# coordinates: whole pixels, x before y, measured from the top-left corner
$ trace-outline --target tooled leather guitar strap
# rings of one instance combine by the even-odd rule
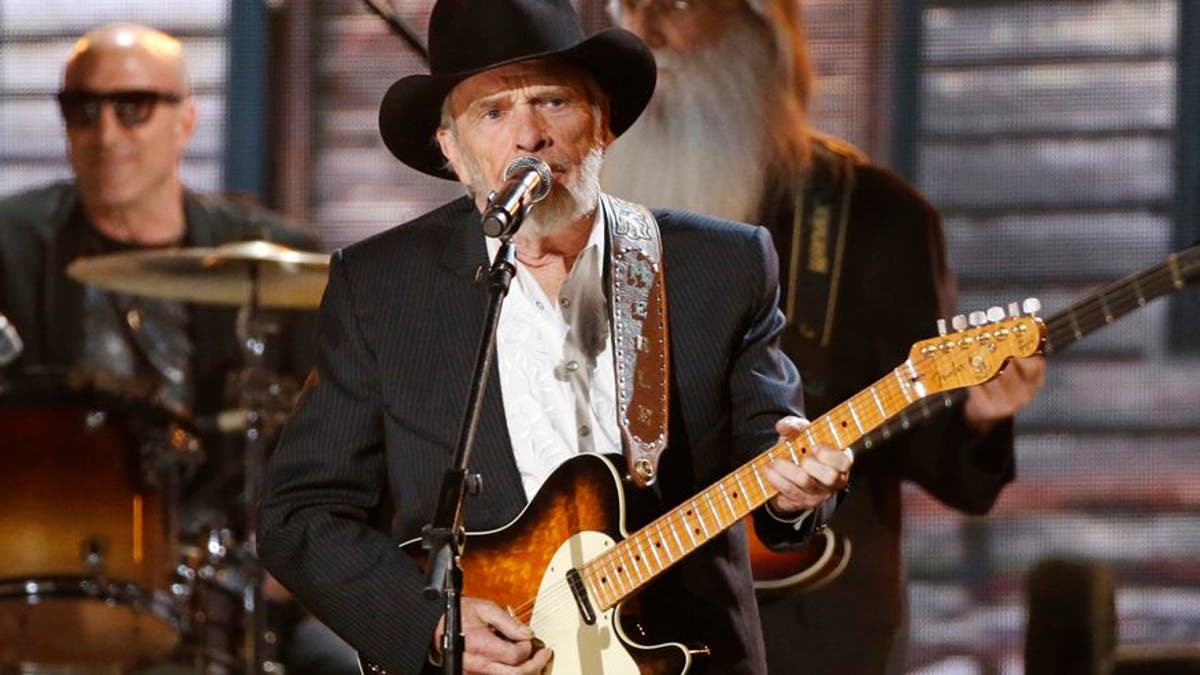
[[[617,415],[629,477],[641,488],[654,484],[659,458],[667,443],[669,397],[669,375],[667,305],[661,241],[657,222],[646,207],[601,194],[600,201],[609,235],[610,305],[616,384]]]

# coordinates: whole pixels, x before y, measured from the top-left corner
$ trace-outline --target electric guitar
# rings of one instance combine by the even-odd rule
[[[1200,246],[1193,246],[1182,251],[1170,254],[1165,261],[1112,283],[1045,320],[1047,335],[1043,351],[1047,357],[1069,346],[1095,331],[1123,317],[1159,297],[1172,293],[1200,280]],[[803,548],[786,551],[773,551],[760,541],[750,526],[750,551],[756,591],[759,597],[773,597],[783,594],[814,590],[833,580],[846,568],[852,551],[851,540],[827,528],[820,536],[811,538]],[[852,448],[857,455],[871,449],[874,445],[941,409],[950,407],[965,399],[966,390],[955,390],[920,402],[909,414],[898,416],[858,441]]]
[[[1014,317],[917,343],[904,363],[868,388],[818,418],[797,437],[781,441],[722,479],[631,535],[625,530],[626,499],[619,470],[602,455],[581,454],[559,466],[517,518],[499,530],[468,534],[461,563],[465,579],[462,595],[487,598],[507,608],[527,624],[555,655],[547,673],[584,675],[686,672],[703,649],[691,649],[678,642],[642,646],[626,633],[622,604],[660,574],[778,494],[761,471],[776,459],[785,458],[797,462],[816,445],[846,448],[920,400],[954,389],[980,384],[997,375],[1009,358],[1036,355],[1045,337],[1042,322],[1033,316]],[[420,561],[426,558],[418,539],[401,546]],[[380,666],[362,661],[365,672],[386,673]]]

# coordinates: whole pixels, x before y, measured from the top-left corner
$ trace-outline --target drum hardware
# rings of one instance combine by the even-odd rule
[[[107,546],[104,540],[98,537],[90,537],[83,542],[81,556],[85,566],[95,580],[101,580],[104,572],[104,556]]]
[[[176,596],[196,605],[201,589],[219,604],[227,591],[240,593],[244,643],[241,652],[246,675],[282,672],[282,666],[267,658],[278,640],[267,628],[263,592],[264,573],[257,556],[258,502],[269,440],[286,419],[296,387],[267,368],[268,340],[279,333],[279,321],[261,311],[268,308],[311,309],[318,306],[327,280],[329,256],[292,250],[264,241],[245,241],[213,247],[133,251],[76,260],[67,269],[69,277],[124,293],[199,303],[239,306],[236,331],[242,354],[242,367],[235,379],[237,415],[229,419],[220,415],[203,423],[225,431],[241,431],[243,444],[242,491],[243,523],[242,542],[232,548],[224,535],[210,536],[204,561],[194,570],[177,568],[171,588],[179,591]]]
[[[240,572],[239,549],[230,530],[225,528],[209,528],[198,546],[182,547],[172,587],[178,606],[180,616],[184,617],[184,655],[193,672],[202,675],[230,675],[243,672],[241,661],[244,583]]]
[[[107,422],[107,416],[103,411],[97,410],[93,410],[86,413],[84,419],[84,425],[87,430],[93,431],[102,427]]]
[[[255,265],[248,267],[249,286],[246,304],[238,311],[237,332],[242,346],[243,364],[239,376],[241,396],[238,405],[247,412],[243,448],[244,552],[242,569],[246,578],[243,590],[245,671],[247,675],[258,675],[282,672],[282,665],[267,656],[275,651],[275,635],[268,629],[264,592],[265,573],[257,553],[258,505],[268,448],[267,437],[277,430],[271,410],[277,406],[282,389],[279,381],[272,378],[265,361],[269,337],[279,333],[280,323],[260,311],[262,269]]]
[[[0,314],[0,368],[7,366],[16,361],[23,351],[24,347],[23,343],[18,333],[15,328],[3,314]]]

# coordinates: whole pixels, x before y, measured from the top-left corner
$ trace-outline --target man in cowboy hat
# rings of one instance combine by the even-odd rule
[[[649,212],[599,193],[598,176],[606,146],[634,122],[654,91],[655,65],[648,48],[630,32],[610,29],[585,40],[569,0],[439,0],[430,21],[431,75],[402,78],[386,94],[380,113],[381,136],[399,160],[427,174],[462,182],[469,196],[335,254],[322,307],[318,371],[271,460],[264,490],[260,552],[268,568],[371,663],[393,673],[414,673],[440,658],[443,604],[423,598],[424,574],[394,542],[411,540],[431,518],[442,475],[451,462],[487,304],[487,286],[476,273],[501,246],[481,233],[480,218],[512,159],[531,154],[549,164],[554,185],[516,233],[515,279],[499,319],[496,359],[483,398],[471,469],[484,475],[483,492],[467,500],[463,518],[468,531],[499,530],[517,518],[555,468],[583,453],[620,453],[632,430],[621,414],[620,331],[628,327],[619,294],[640,277],[617,272],[630,231],[661,237],[663,260],[641,271],[665,277],[664,347],[640,344],[637,351],[670,353],[669,396],[641,411],[661,420],[668,446],[650,489],[627,488],[675,507],[799,429],[799,376],[776,346],[780,329],[775,255],[765,230],[680,212]],[[765,673],[766,669],[741,522],[706,523],[694,499],[679,512],[689,528],[655,540],[629,560],[640,572],[652,556],[667,568],[641,595],[642,642],[681,640],[707,645],[709,673]],[[768,507],[753,514],[769,540],[798,543],[825,520],[848,477],[853,456],[813,444],[789,460],[771,462],[721,498],[731,508],[758,484]],[[518,621],[526,606],[501,607],[488,598],[462,598],[465,672],[537,673],[555,660],[566,670],[616,670],[583,662],[598,655],[546,635],[554,627]],[[542,573],[544,565],[520,557],[501,579],[474,580],[477,586],[499,588]],[[369,525],[389,497],[394,508],[390,538]],[[567,500],[547,509],[567,519],[586,517],[591,511]],[[566,590],[563,621],[577,621],[581,612]],[[607,572],[616,581],[628,572],[620,564]]]

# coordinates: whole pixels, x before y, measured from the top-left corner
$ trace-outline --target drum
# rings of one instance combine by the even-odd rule
[[[0,666],[23,664],[124,667],[155,662],[167,656],[179,641],[178,605],[170,590],[173,574],[173,513],[171,453],[196,453],[196,441],[181,421],[154,406],[114,394],[83,390],[68,385],[63,378],[43,374],[0,381],[0,557]]]

